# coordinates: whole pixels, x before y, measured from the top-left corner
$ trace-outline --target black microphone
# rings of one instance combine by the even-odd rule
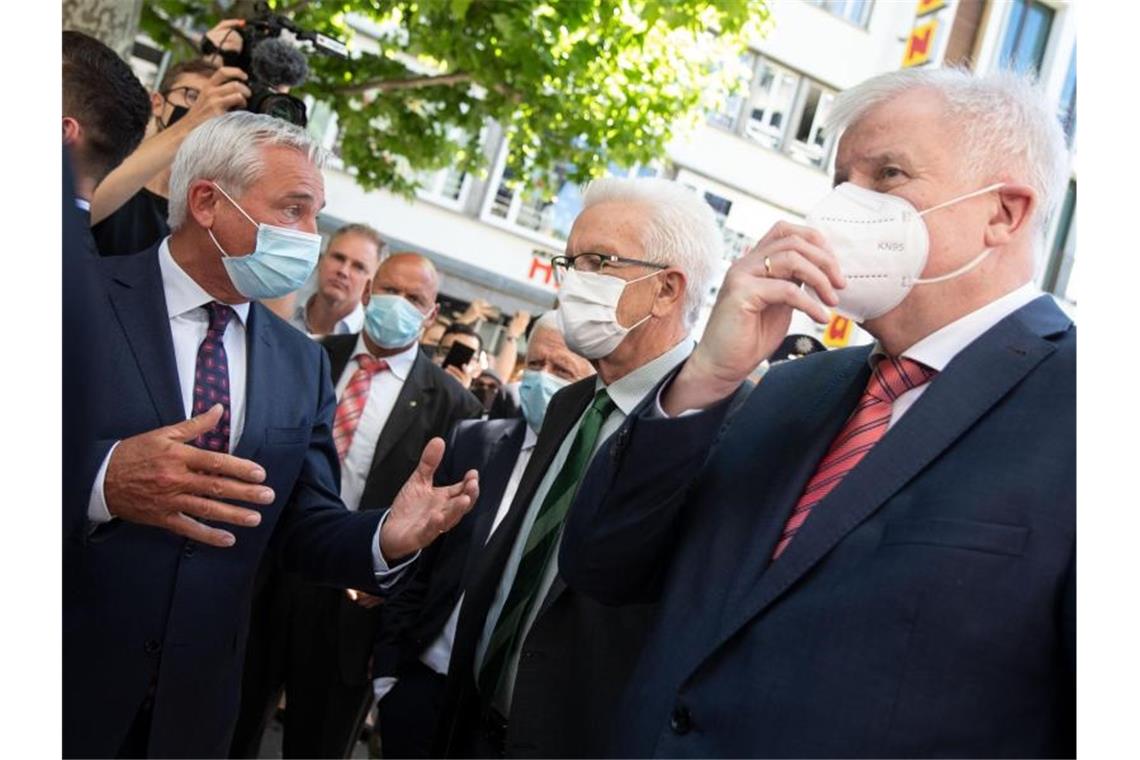
[[[303,84],[307,78],[309,70],[305,56],[293,46],[278,38],[264,39],[252,49],[250,62],[251,74],[270,87],[288,86],[293,87]]]

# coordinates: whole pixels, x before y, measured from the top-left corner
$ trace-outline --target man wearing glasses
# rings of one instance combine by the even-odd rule
[[[667,373],[681,363],[692,350],[691,332],[722,251],[722,239],[711,210],[700,197],[674,182],[643,179],[602,179],[589,187],[567,243],[566,254],[552,260],[559,283],[559,316],[568,348],[589,360],[598,374],[563,388],[551,400],[533,453],[509,510],[490,540],[470,557],[435,748],[439,755],[482,757],[519,755],[597,757],[617,700],[639,648],[650,610],[646,607],[607,608],[564,587],[556,561],[562,525],[578,483],[594,451]]]
[[[195,127],[207,120],[245,105],[250,92],[245,83],[248,75],[236,67],[220,67],[207,58],[197,58],[172,66],[165,74],[157,91],[151,93],[152,120],[143,143],[102,183],[92,199],[92,232],[99,252],[102,256],[131,254],[147,249],[170,233],[167,223],[170,169],[175,154],[185,138]],[[223,21],[207,34],[224,48],[240,47],[240,36],[234,30],[244,22],[235,19]]]

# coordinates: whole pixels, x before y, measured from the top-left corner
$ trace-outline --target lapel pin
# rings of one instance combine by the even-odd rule
[[[410,400],[410,406],[414,408],[415,407],[417,406],[417,402],[416,400],[412,400],[411,402]]]

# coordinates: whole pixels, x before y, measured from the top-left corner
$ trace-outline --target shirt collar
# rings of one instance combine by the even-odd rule
[[[181,268],[173,258],[169,246],[170,237],[168,236],[161,241],[158,250],[158,255],[168,316],[172,319],[208,304],[216,299],[207,292]],[[237,315],[243,326],[247,323],[250,306],[248,302],[230,305]]]
[[[90,202],[86,199],[78,197],[74,197],[75,203],[78,208],[89,213],[91,209]]]
[[[527,451],[532,450],[536,444],[538,436],[529,425],[524,422],[525,426],[525,431],[524,440],[522,444],[521,451]]]
[[[364,322],[364,307],[358,302],[353,310],[334,325],[332,335],[343,335],[356,333],[362,330]],[[312,299],[316,297],[316,292],[310,297],[299,302],[293,312],[293,323],[302,327],[305,332],[309,332],[307,316],[307,308]]]
[[[402,382],[406,380],[415,361],[419,346],[418,341],[400,353],[383,358],[392,374]],[[360,333],[352,353],[353,359],[361,353],[370,353],[363,334]]]
[[[688,357],[696,344],[687,336],[671,349],[649,362],[637,368],[608,386],[603,383],[599,375],[596,381],[596,391],[605,388],[611,398],[624,415],[628,416],[649,392],[671,371]]]
[[[941,372],[957,354],[1003,319],[1043,294],[1035,284],[1030,282],[939,329],[919,341],[903,352],[902,356],[912,359],[934,370]],[[868,360],[887,354],[877,341]]]

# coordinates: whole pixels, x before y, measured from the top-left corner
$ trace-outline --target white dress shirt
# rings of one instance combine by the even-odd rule
[[[75,197],[75,203],[78,208],[89,213],[90,213],[91,208],[89,200],[83,198]]]
[[[194,377],[199,347],[206,335],[210,320],[205,305],[215,300],[176,263],[171,255],[168,236],[161,242],[157,251],[185,417],[192,417]],[[235,449],[244,428],[247,360],[246,353],[246,325],[250,307],[248,303],[232,305],[236,317],[230,320],[223,335],[223,343],[226,353],[230,384],[230,452]],[[106,468],[117,442],[108,453],[98,473],[89,500],[88,517],[94,523],[106,522],[111,519],[105,500],[103,490]]]
[[[1000,321],[1043,294],[1035,284],[1030,282],[930,334],[902,352],[902,356],[921,363],[938,372],[942,372],[955,356]],[[893,401],[888,431],[907,412],[930,385],[924,383],[901,394]],[[873,363],[873,357],[887,354],[876,341],[868,360]]]
[[[189,418],[192,412],[194,378],[199,346],[206,336],[210,320],[205,305],[215,300],[176,263],[171,255],[168,236],[161,242],[157,251],[185,415]],[[230,452],[235,450],[244,428],[246,406],[247,354],[246,326],[250,307],[249,303],[231,305],[237,318],[231,318],[223,335],[223,345],[226,351],[230,390]],[[96,524],[113,519],[107,507],[103,487],[108,463],[118,443],[117,441],[108,452],[97,474],[88,504],[88,518]],[[395,568],[390,568],[379,550],[380,523],[373,539],[373,567],[381,586],[385,588],[395,583],[402,571],[418,554]]]
[[[420,661],[435,672],[445,676],[448,672],[458,619],[464,597],[461,594],[440,634],[421,654]],[[537,435],[528,425],[525,430],[524,439],[500,501],[488,537],[488,541],[508,512],[530,459],[537,441]],[[397,677],[385,676],[373,680],[374,694],[377,701],[390,692],[397,682]]]
[[[348,509],[355,511],[361,507],[360,502],[371,467],[376,446],[417,356],[419,343],[415,343],[403,352],[383,359],[388,365],[388,369],[373,375],[366,402],[345,458],[341,465],[341,497]],[[361,354],[370,354],[362,333],[358,338],[350,359],[336,384],[336,396],[339,402],[353,376],[360,366],[356,357]],[[388,505],[371,505],[385,507]]]
[[[364,322],[364,307],[358,302],[353,310],[334,324],[333,328],[329,334],[336,335],[345,335],[358,333],[362,330]],[[312,299],[317,298],[316,293],[305,299],[295,307],[290,323],[303,332],[313,338],[313,334],[309,331],[307,312],[308,306]]]
[[[688,357],[694,346],[693,340],[686,338],[667,352],[607,386],[597,377],[596,390],[605,388],[616,407],[604,421],[594,447],[594,452],[619,428],[626,418],[643,399],[664,377]],[[474,662],[476,679],[483,663],[491,636],[501,614],[521,561],[526,541],[542,504],[567,458],[582,420],[583,413],[563,441],[534,494],[505,567],[493,602],[489,610]],[[558,572],[557,560],[547,565],[537,596],[537,601],[532,607],[520,630],[520,641],[524,641]],[[503,687],[496,696],[494,706],[504,715],[509,715],[521,648],[508,661]],[[559,553],[556,545],[553,556]]]

